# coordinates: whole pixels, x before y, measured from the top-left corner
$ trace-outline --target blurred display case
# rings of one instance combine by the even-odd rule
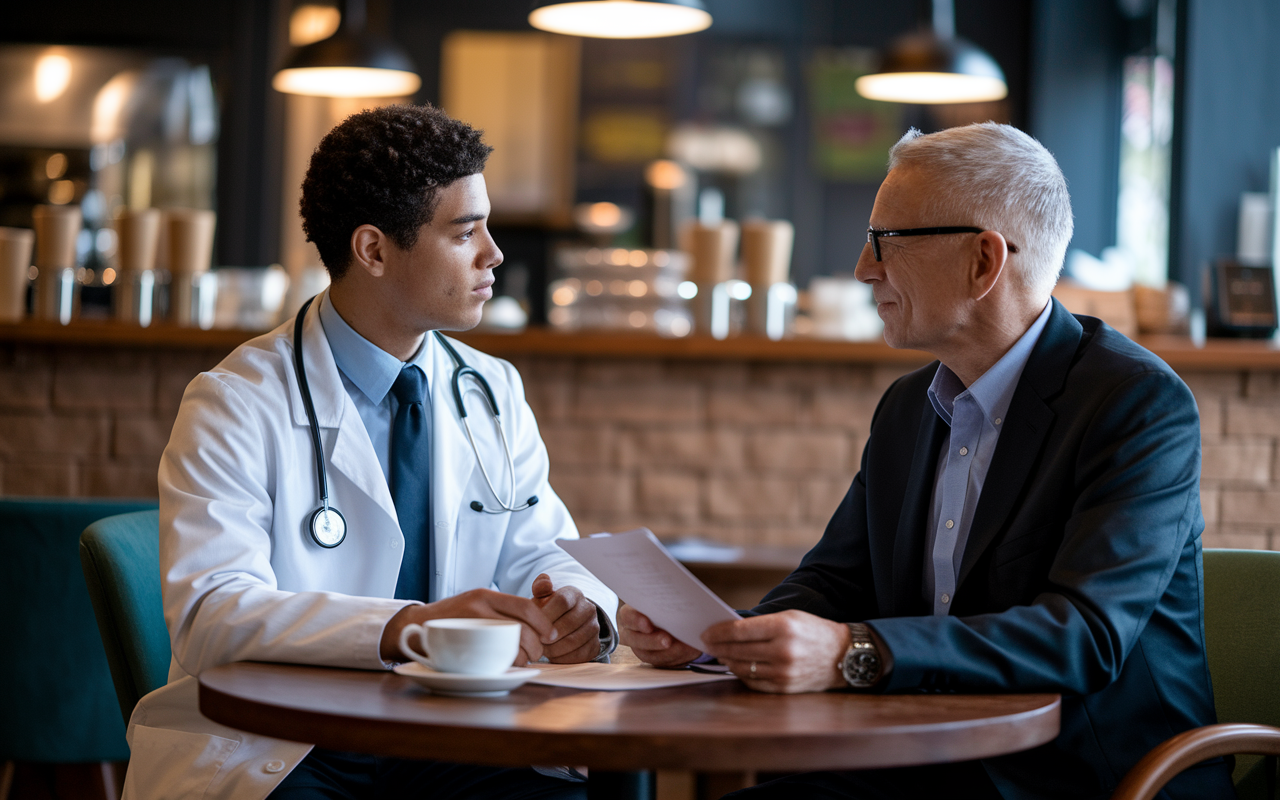
[[[210,66],[185,59],[125,48],[12,44],[0,46],[0,226],[30,228],[36,206],[79,207],[83,224],[75,238],[74,278],[78,315],[107,318],[111,312],[111,297],[120,274],[116,218],[124,211],[157,208],[214,209],[219,110]],[[168,268],[163,245],[156,266],[160,274]]]
[[[592,330],[645,331],[667,337],[684,337],[692,331],[693,325],[688,300],[694,296],[695,286],[688,280],[689,258],[684,252],[671,250],[565,246],[556,251],[555,264],[559,278],[550,283],[548,321],[553,328],[563,331]]]

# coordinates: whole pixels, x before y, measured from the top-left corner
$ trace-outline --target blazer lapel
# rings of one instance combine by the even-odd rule
[[[936,473],[938,454],[947,428],[927,399],[923,404],[914,453],[907,482],[894,543],[892,605],[884,616],[907,616],[919,613],[923,590],[924,546],[928,512]]]
[[[304,364],[317,421],[321,429],[336,431],[327,438],[331,443],[329,458],[331,468],[343,474],[358,488],[376,502],[398,526],[398,519],[388,485],[363,423],[342,425],[346,415],[358,415],[344,387],[319,317],[319,301],[307,310],[303,328]],[[294,422],[297,426],[308,427],[308,422],[293,362],[293,335],[290,327],[288,354],[289,362],[286,371]]]
[[[1006,415],[1007,426],[1001,433],[974,516],[962,560],[957,586],[962,586],[978,560],[999,534],[1023,489],[1034,473],[1032,469],[1056,416],[1046,402],[1060,392],[1075,356],[1083,333],[1082,325],[1054,298],[1054,307],[1049,320],[1024,369]]]

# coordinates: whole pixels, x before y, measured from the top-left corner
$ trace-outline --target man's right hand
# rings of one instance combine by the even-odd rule
[[[380,656],[386,662],[400,662],[408,658],[400,650],[399,644],[401,632],[408,624],[420,624],[431,619],[456,618],[484,618],[517,621],[521,623],[520,650],[514,665],[519,666],[540,659],[543,654],[543,643],[550,644],[559,637],[552,623],[533,600],[486,589],[475,589],[425,605],[408,605],[395,614],[385,626],[380,643]]]
[[[649,618],[628,605],[623,604],[619,609],[617,618],[621,644],[629,646],[638,658],[657,667],[673,668],[682,666],[702,656],[702,651],[678,641],[668,632],[655,626]]]

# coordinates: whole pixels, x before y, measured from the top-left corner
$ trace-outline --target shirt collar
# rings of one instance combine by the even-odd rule
[[[382,403],[406,363],[417,364],[430,381],[432,348],[428,346],[430,332],[425,336],[418,350],[408,362],[404,362],[369,341],[351,327],[335,309],[326,290],[320,302],[319,316],[338,369],[374,404]]]
[[[989,422],[993,424],[1005,417],[1021,374],[1051,314],[1052,306],[1051,300],[1028,329],[1000,360],[966,389],[961,380],[945,364],[940,364],[928,391],[928,397],[936,412],[949,426],[952,421],[952,412],[956,399],[966,393],[973,398]]]

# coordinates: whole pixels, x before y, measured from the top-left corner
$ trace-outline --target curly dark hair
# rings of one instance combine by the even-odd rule
[[[408,249],[415,245],[420,228],[430,222],[438,201],[438,190],[458,179],[482,172],[492,148],[482,142],[480,132],[431,106],[391,105],[357,113],[347,118],[324,137],[313,154],[302,187],[300,211],[307,240],[314,243],[333,281],[344,276],[351,262],[350,241],[352,232],[362,224],[374,225],[401,248]]]

